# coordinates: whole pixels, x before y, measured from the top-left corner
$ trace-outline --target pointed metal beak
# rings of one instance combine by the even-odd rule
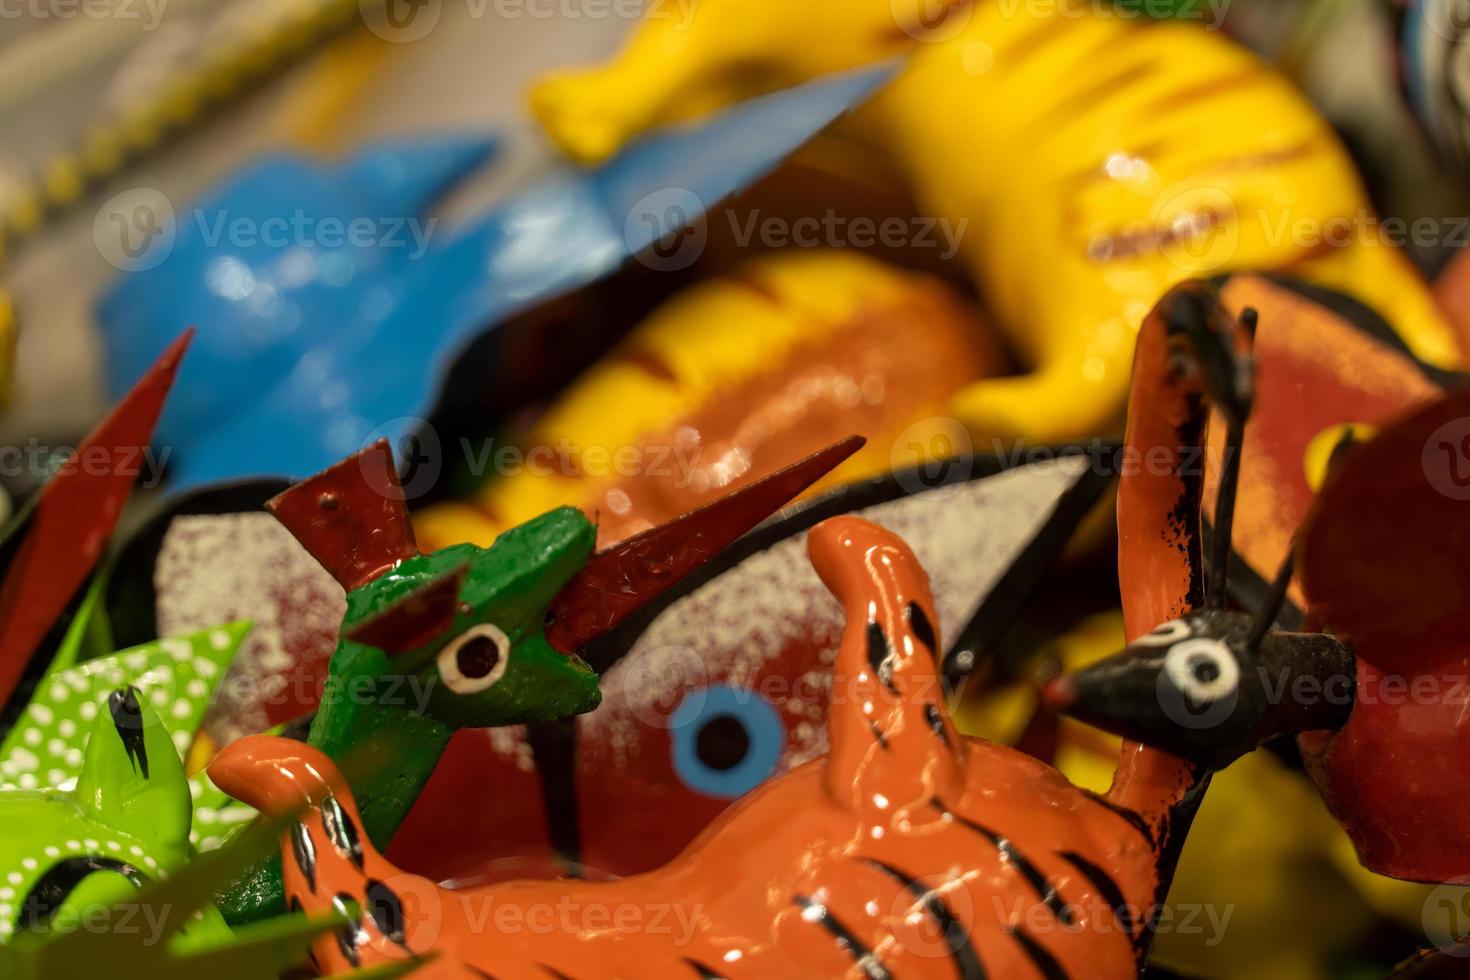
[[[854,435],[773,474],[672,521],[643,532],[593,556],[585,567],[560,591],[550,604],[546,637],[553,648],[570,655],[619,624],[724,549],[858,450],[866,440]]]

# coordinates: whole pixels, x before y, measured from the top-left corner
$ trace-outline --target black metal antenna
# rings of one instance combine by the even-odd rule
[[[1295,540],[1290,543],[1286,557],[1271,584],[1253,621],[1246,643],[1246,649],[1255,652],[1259,650],[1260,645],[1271,629],[1285,602],[1294,571],[1295,559]]]
[[[1221,611],[1225,607],[1228,566],[1232,549],[1232,532],[1244,434],[1244,419],[1228,420],[1225,450],[1215,512],[1215,532],[1208,570],[1209,593],[1207,597],[1207,609]]]

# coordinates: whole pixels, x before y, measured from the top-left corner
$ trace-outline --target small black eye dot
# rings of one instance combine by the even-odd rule
[[[1221,673],[1219,666],[1212,658],[1197,658],[1191,666],[1193,675],[1201,684],[1209,684],[1219,678]]]
[[[740,720],[731,715],[719,715],[712,718],[701,727],[696,737],[696,752],[701,762],[714,771],[727,771],[739,765],[746,757],[750,748],[749,734]]]
[[[461,645],[456,654],[456,662],[462,676],[472,679],[482,678],[490,674],[501,660],[499,646],[492,638],[485,636],[474,636]]]

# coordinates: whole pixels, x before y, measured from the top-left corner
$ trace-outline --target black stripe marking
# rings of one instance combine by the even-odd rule
[[[573,980],[575,979],[553,968],[539,963],[540,968],[557,980]]]
[[[923,609],[916,603],[911,601],[908,605],[907,609],[910,625],[916,637],[927,647],[931,654],[937,656],[939,651],[937,637],[933,626]]]
[[[704,980],[724,980],[723,976],[693,959],[685,958],[684,962],[688,965]]]
[[[45,871],[22,900],[18,922],[21,929],[45,929],[80,882],[95,872],[114,872],[120,874],[136,887],[141,887],[149,879],[132,864],[99,855],[81,855],[60,860]]]
[[[937,799],[932,804],[955,821],[987,838],[999,851],[1003,860],[1012,865],[1038,894],[1046,907],[1064,924],[1071,925],[1074,920],[1073,912],[1062,900],[1057,890],[1046,878],[1014,845],[1009,839],[979,824],[949,810]]]
[[[892,652],[886,636],[880,624],[871,621],[866,629],[868,660],[875,674],[888,689],[897,694],[892,681],[893,673]]]
[[[972,943],[966,928],[956,919],[948,906],[935,890],[927,888],[915,879],[889,865],[870,859],[862,859],[864,863],[896,880],[922,905],[926,912],[939,926],[943,933],[961,980],[985,980],[987,975]]]
[[[1073,865],[1085,876],[1111,908],[1118,924],[1122,926],[1131,938],[1137,934],[1137,924],[1119,886],[1106,871],[1075,852],[1064,851],[1059,852],[1059,856]]]
[[[582,875],[580,864],[582,847],[577,782],[577,730],[575,718],[564,718],[555,721],[530,723],[526,728],[527,737],[539,778],[544,811],[547,815],[547,829],[554,851],[563,863],[563,873],[568,877],[576,878]]]
[[[146,745],[143,719],[136,689],[128,685],[109,694],[108,705],[114,727],[134,768],[145,779],[149,778],[149,763]]]
[[[1140,814],[1133,810],[1113,802],[1103,796],[1084,790],[1084,795],[1089,799],[1125,820],[1130,826],[1139,832],[1153,849],[1157,849],[1157,841],[1153,832],[1146,820]]]
[[[328,794],[323,800],[320,808],[323,827],[329,839],[340,854],[348,858],[359,871],[363,870],[364,862],[363,852],[357,827],[333,795]]]
[[[1009,930],[1011,935],[1026,953],[1046,980],[1069,980],[1069,975],[1057,960],[1043,947],[1020,929]]]
[[[885,734],[879,729],[875,723],[870,720],[869,723],[870,729],[875,739],[880,747],[886,751],[889,747],[888,742]]]
[[[890,973],[870,950],[839,920],[830,914],[825,906],[802,895],[796,895],[792,901],[803,911],[802,920],[821,925],[834,937],[839,948],[848,953],[869,980],[892,980]]]
[[[309,890],[312,894],[316,894],[316,856],[314,843],[305,824],[298,822],[291,828],[292,852],[296,865],[306,880]]]
[[[358,948],[359,931],[357,921],[349,921],[335,932],[335,938],[340,951],[353,967],[360,967],[360,956]],[[351,917],[352,913],[349,903],[356,902],[352,895],[345,893],[338,893],[332,897],[332,908],[341,915]]]
[[[365,890],[366,907],[379,932],[391,941],[406,948],[405,916],[400,898],[390,887],[380,881],[370,879]]]
[[[942,716],[937,706],[931,703],[925,705],[924,710],[925,718],[932,729],[948,749],[952,748],[947,730],[944,725]]]

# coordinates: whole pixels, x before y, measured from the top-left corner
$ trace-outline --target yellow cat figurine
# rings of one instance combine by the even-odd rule
[[[1460,352],[1425,283],[1395,247],[1385,244],[1353,165],[1330,128],[1283,76],[1217,32],[1192,23],[1143,21],[1073,0],[804,0],[658,0],[620,55],[604,66],[547,77],[532,92],[533,109],[557,145],[582,162],[603,159],[644,130],[799,81],[897,56],[908,59],[901,75],[846,123],[845,134],[890,158],[924,210],[964,230],[959,253],[1009,342],[1031,373],[979,381],[956,394],[950,410],[978,437],[1059,441],[1104,432],[1122,416],[1136,331],[1157,298],[1183,279],[1242,269],[1282,272],[1347,293],[1382,312],[1418,357],[1437,366],[1456,366]]]

